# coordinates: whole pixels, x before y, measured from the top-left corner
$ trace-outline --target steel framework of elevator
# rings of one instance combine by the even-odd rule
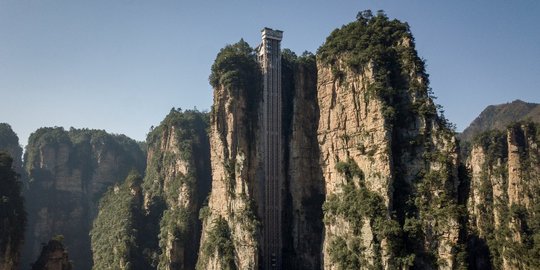
[[[263,177],[262,182],[264,193],[264,208],[262,250],[263,261],[262,264],[264,269],[281,269],[282,264],[281,209],[282,205],[281,201],[281,192],[283,177],[283,149],[281,132],[282,128],[281,79],[281,50],[280,46],[283,32],[279,30],[275,30],[265,27],[262,31],[262,42],[258,49],[258,57],[263,76],[263,98],[261,116],[261,155],[263,163],[262,166]]]

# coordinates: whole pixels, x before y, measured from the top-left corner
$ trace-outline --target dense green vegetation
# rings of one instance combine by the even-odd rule
[[[318,58],[324,66],[331,67],[335,77],[342,83],[346,76],[351,76],[349,69],[355,73],[362,73],[366,70],[373,69],[374,82],[368,86],[367,98],[371,96],[380,98],[384,103],[383,113],[386,118],[390,120],[390,125],[402,122],[411,123],[411,113],[423,115],[427,117],[437,116],[436,106],[429,99],[433,94],[428,86],[429,82],[428,76],[425,72],[425,65],[423,60],[419,58],[415,49],[414,40],[408,25],[397,20],[390,20],[381,10],[374,17],[370,11],[359,12],[357,20],[333,31],[317,52]],[[411,93],[416,94],[418,98],[411,104],[405,98],[404,93]],[[439,119],[445,124],[449,124],[443,117]]]
[[[212,66],[209,80],[212,87],[217,88],[222,85],[233,98],[245,97],[249,106],[250,103],[257,104],[260,97],[261,78],[261,74],[255,50],[248,45],[242,38],[240,41],[232,45],[228,45],[220,50]]]
[[[381,255],[381,242],[383,239],[387,240],[392,249],[400,232],[399,224],[388,216],[388,212],[383,199],[380,195],[367,189],[364,183],[364,175],[354,160],[350,159],[336,163],[336,170],[344,177],[345,182],[341,187],[341,192],[336,194],[331,194],[327,199],[323,207],[325,215],[325,223],[328,225],[334,225],[340,222],[346,221],[352,230],[352,234],[335,236],[329,239],[329,254],[332,261],[342,269],[358,269],[365,267],[376,269],[382,268]],[[371,247],[375,253],[372,258],[367,258],[364,251],[369,247],[363,246],[362,231],[365,221],[374,233],[373,240],[374,246]],[[396,264],[404,267],[411,264],[409,261],[404,261],[408,258],[396,258]]]
[[[253,93],[255,96],[258,89],[251,89],[252,86],[260,84],[260,69],[257,60],[256,52],[250,47],[248,43],[242,39],[237,43],[232,45],[228,45],[220,50],[211,69],[211,74],[209,78],[210,84],[215,88],[223,86],[231,91],[243,91],[247,90]],[[246,93],[232,92],[233,96]]]
[[[0,123],[0,149],[6,149],[6,147],[9,147],[14,145],[18,146],[19,145],[19,141],[17,136],[13,131],[10,125],[6,123]]]
[[[212,72],[210,76],[210,84],[214,87],[215,102],[212,108],[211,121],[223,146],[222,166],[225,170],[224,182],[226,193],[224,201],[232,202],[238,207],[230,209],[230,217],[217,223],[229,227],[228,221],[235,226],[240,226],[242,230],[254,236],[258,230],[259,223],[254,213],[255,205],[253,200],[247,196],[247,191],[237,192],[238,174],[239,166],[252,167],[249,163],[257,154],[257,135],[259,114],[258,109],[262,99],[262,76],[257,57],[256,51],[241,39],[238,43],[225,46],[218,54],[212,67]],[[212,215],[208,216],[209,211],[204,209],[201,215],[205,220],[205,227],[208,234],[208,228],[215,225],[207,223],[212,221]],[[200,254],[197,268],[203,269],[208,258],[215,256],[211,254]],[[221,262],[227,269],[235,267],[234,260],[227,259]],[[246,184],[245,189],[253,190],[254,179],[242,179]],[[208,250],[209,239],[207,234],[200,250]],[[245,163],[240,165],[237,158],[242,154],[245,158]],[[232,133],[232,138],[226,136]],[[245,140],[247,144],[240,143]],[[234,248],[231,241],[231,248]],[[222,227],[216,225],[218,229]]]
[[[339,29],[334,30],[319,49],[317,53],[321,61],[325,64],[338,65],[339,59],[344,60],[348,67],[361,71],[370,62],[376,65],[384,66],[386,60],[390,57],[394,57],[397,45],[405,39],[413,40],[408,25],[397,20],[389,20],[384,13],[380,12],[375,16],[361,12],[357,17],[357,21],[348,24]],[[420,68],[424,68],[422,63],[418,62]],[[423,69],[418,70],[423,73]]]
[[[158,127],[153,127],[147,137],[147,145],[149,153],[148,167],[143,181],[139,176],[129,176],[124,184],[116,186],[108,191],[100,203],[100,213],[94,224],[92,232],[92,245],[94,252],[95,269],[113,269],[121,267],[123,269],[193,269],[196,263],[201,226],[198,217],[198,211],[209,190],[210,178],[208,138],[206,132],[208,125],[208,114],[194,110],[182,110],[173,108]],[[143,195],[146,199],[143,210],[142,199]],[[115,216],[116,222],[106,222]],[[111,246],[111,242],[117,244]]]
[[[247,138],[250,141],[256,142],[256,133],[258,118],[258,108],[262,98],[262,76],[256,53],[257,52],[242,39],[235,44],[224,46],[217,55],[211,70],[211,74],[209,78],[210,83],[217,93],[223,90],[223,94],[218,95],[223,99],[212,106],[212,123],[225,123],[225,118],[227,111],[233,112],[239,125],[235,132],[241,132],[240,136]],[[228,176],[226,180],[228,190],[233,190],[235,173],[234,168],[234,161],[230,160],[227,153],[223,165],[226,167]],[[224,137],[227,132],[224,125],[217,125],[218,131],[221,136],[222,141],[227,142]],[[255,144],[249,144],[248,156]],[[234,196],[231,192],[229,195]]]
[[[21,193],[21,183],[18,176],[12,168],[13,159],[6,152],[0,152],[0,255],[3,259],[0,259],[0,268],[5,267],[10,270],[12,268],[7,266],[17,266],[20,254],[19,253],[24,236],[24,232],[26,225],[26,213],[24,209],[24,202]]]
[[[369,220],[376,236],[373,242],[378,243],[383,239],[388,240],[392,264],[396,267],[430,268],[444,263],[438,256],[437,246],[442,234],[451,229],[448,225],[458,220],[463,214],[463,207],[458,204],[458,194],[454,187],[457,177],[453,172],[457,165],[452,157],[454,128],[444,117],[441,108],[438,114],[423,61],[416,52],[414,40],[408,25],[397,20],[391,20],[380,10],[375,16],[369,10],[358,13],[356,21],[335,30],[318,50],[318,59],[324,68],[331,69],[334,78],[345,91],[356,91],[349,82],[356,81],[359,75],[373,74],[373,81],[365,85],[364,98],[365,102],[375,99],[382,101],[382,112],[385,122],[385,129],[391,133],[390,157],[392,166],[392,188],[391,209],[386,209],[382,204],[368,203],[376,200],[378,194],[372,194],[362,186],[361,176],[355,164],[348,161],[338,163],[336,169],[347,179],[357,179],[353,185],[350,180],[343,186],[343,194],[331,195],[325,204],[326,214],[343,211],[342,219],[355,213],[358,220]],[[355,258],[355,264],[364,265],[370,258],[363,258],[363,247],[349,238],[331,240],[335,260],[350,263]],[[362,154],[372,157],[373,153],[365,151],[364,146],[360,145]],[[373,206],[373,208],[355,208],[356,201],[365,202],[357,207]],[[458,246],[453,247],[452,253],[457,254],[463,250]],[[342,251],[344,246],[355,250],[350,254]],[[450,142],[443,150],[441,141]],[[465,266],[461,257],[456,265]],[[381,263],[374,260],[373,264],[376,268]],[[378,227],[382,220],[389,224]],[[355,228],[363,224],[356,224]]]
[[[506,164],[508,156],[507,141],[506,132],[492,130],[479,135],[474,140],[473,145],[481,147],[486,155],[486,161],[483,165],[480,184],[476,189],[479,199],[482,203],[477,206],[481,209],[479,217],[473,217],[479,222],[479,227],[470,229],[469,238],[479,238],[475,241],[469,240],[469,252],[475,255],[470,258],[472,267],[476,265],[476,261],[485,260],[491,261],[489,265],[496,269],[500,269],[502,265],[502,253],[506,241],[505,238],[510,235],[506,226],[495,228],[494,212],[496,206],[502,214],[501,219],[505,224],[509,224],[509,218],[508,214],[509,208],[507,204],[508,198],[505,194],[502,198],[498,198],[496,203],[493,194],[493,187],[490,178],[500,178],[503,182],[501,183],[503,187],[508,187],[508,170]],[[487,245],[486,249],[481,248],[480,243]],[[483,249],[483,254],[478,251]],[[481,237],[479,232],[483,232]]]
[[[386,240],[388,245],[388,250],[392,256],[390,263],[396,268],[411,267],[423,268],[442,264],[437,255],[437,251],[425,249],[424,244],[434,237],[433,233],[439,231],[446,231],[447,224],[464,213],[451,195],[436,191],[445,184],[441,182],[448,178],[450,173],[443,170],[424,173],[410,188],[408,200],[404,207],[395,207],[399,211],[405,211],[403,221],[394,213],[390,215],[380,195],[367,189],[363,183],[364,175],[353,160],[349,159],[336,164],[336,170],[343,175],[345,182],[342,186],[340,193],[330,195],[324,204],[325,220],[326,225],[337,224],[341,221],[346,221],[354,232],[345,236],[338,235],[328,240],[330,257],[341,269],[357,269],[364,265],[377,269],[381,268],[381,241]],[[363,246],[361,229],[365,226],[366,221],[374,234],[373,257],[369,258],[365,256],[366,246]],[[460,258],[456,265],[464,265],[464,258]],[[456,247],[456,254],[463,251]]]
[[[4,151],[8,152],[14,161],[14,167],[18,173],[22,166],[22,154],[23,152],[21,146],[19,145],[19,141],[18,137],[12,129],[10,125],[6,123],[0,123],[0,151]]]
[[[25,168],[30,178],[31,188],[45,181],[53,181],[54,176],[59,173],[74,174],[76,170],[80,171],[80,177],[84,187],[93,180],[95,170],[100,166],[111,166],[108,177],[113,182],[119,182],[123,180],[131,169],[135,169],[142,173],[146,164],[145,154],[138,143],[124,135],[109,134],[102,130],[80,129],[71,128],[68,132],[60,127],[42,128],[31,134],[25,153]],[[40,159],[45,158],[42,154],[46,154],[49,149],[54,155],[55,160],[45,160],[49,162],[67,162],[61,164],[56,164],[57,168],[40,167]],[[102,164],[102,159],[110,153],[115,159],[115,164]],[[94,199],[93,203],[97,204],[97,199],[108,187],[104,187]],[[65,153],[67,161],[55,154]]]
[[[442,233],[458,229],[452,225],[463,219],[465,214],[465,205],[459,203],[456,185],[458,180],[457,167],[453,158],[454,153],[441,149],[434,149],[432,140],[422,141],[423,151],[420,162],[424,166],[415,173],[410,181],[405,180],[404,171],[408,169],[407,164],[395,162],[396,175],[393,185],[394,214],[401,227],[400,249],[396,251],[401,256],[409,259],[413,266],[417,268],[427,268],[444,265],[446,262],[441,259],[436,248]],[[455,267],[461,269],[466,268],[466,262],[463,256],[464,248],[462,244],[464,240],[460,238],[457,244],[451,246]],[[393,147],[393,155],[402,155],[405,150]],[[446,135],[444,129],[441,134]]]
[[[132,171],[123,183],[109,188],[100,201],[98,214],[94,222],[92,230],[90,233],[92,245],[93,259],[94,262],[93,269],[149,269],[150,267],[146,262],[138,246],[139,240],[145,232],[140,230],[143,214],[142,209],[142,197],[140,185],[142,182],[142,178],[136,171]]]
[[[160,224],[159,245],[161,253],[158,264],[158,269],[186,269],[185,265],[194,266],[196,256],[191,255],[192,257],[186,259],[191,261],[184,260],[180,262],[176,261],[171,261],[166,253],[168,241],[174,242],[174,247],[182,250],[184,254],[192,254],[198,251],[197,246],[199,244],[191,243],[191,239],[193,239],[193,234],[197,234],[193,225],[195,216],[188,209],[182,208],[166,209],[161,219]]]
[[[210,178],[209,145],[208,136],[206,132],[209,124],[208,114],[194,110],[182,110],[173,108],[158,127],[153,128],[147,137],[147,143],[150,154],[143,189],[148,198],[149,208],[147,212],[145,229],[147,233],[156,235],[157,239],[148,239],[140,245],[145,249],[146,256],[154,258],[151,264],[160,269],[189,269],[194,268],[196,264],[201,223],[198,218],[198,212],[210,189]],[[182,259],[170,257],[170,252],[177,252],[166,250],[172,246],[182,252]],[[185,206],[181,201],[187,202]],[[187,168],[184,172],[182,168]]]
[[[145,191],[157,196],[163,196],[171,200],[177,200],[180,186],[185,184],[192,188],[196,183],[196,170],[189,170],[188,175],[179,175],[174,179],[168,179],[167,184],[170,188],[164,189],[165,179],[167,172],[165,169],[174,167],[179,160],[187,163],[195,168],[198,158],[202,158],[204,154],[205,148],[208,144],[206,130],[209,124],[208,114],[194,110],[182,110],[173,108],[158,127],[153,128],[147,136],[147,146],[155,151],[150,160],[148,166],[144,184]],[[171,139],[178,144],[178,151],[172,151],[161,152],[163,140],[169,136],[175,136]],[[174,135],[168,133],[174,131]],[[164,192],[170,192],[165,195]]]
[[[507,132],[495,130],[485,132],[478,135],[473,139],[473,147],[480,147],[485,154],[485,161],[477,186],[475,186],[477,199],[480,203],[477,207],[481,210],[479,215],[470,217],[478,221],[478,227],[469,227],[469,252],[475,255],[470,258],[472,265],[478,268],[483,267],[484,261],[488,261],[493,269],[504,269],[503,258],[512,265],[521,269],[534,269],[540,265],[540,223],[538,218],[540,214],[540,201],[537,196],[540,192],[540,187],[538,171],[540,167],[540,152],[531,145],[540,143],[540,125],[532,122],[517,122],[508,126],[508,132],[512,133],[518,145],[518,152],[520,156],[521,167],[519,171],[513,172],[515,177],[521,178],[521,186],[512,188],[523,189],[524,194],[520,194],[530,203],[514,203],[510,204],[508,190],[509,186],[508,163],[508,141]],[[496,181],[504,192],[501,194],[494,193],[494,185]]]
[[[220,261],[222,269],[227,270],[237,270],[235,262],[235,250],[230,229],[226,220],[221,217],[219,217],[213,221],[210,229],[207,233],[207,238],[201,249],[200,259],[197,265],[197,269],[204,269],[206,261],[211,257],[215,257]]]
[[[480,134],[474,139],[473,144],[476,146],[480,146],[485,152],[488,164],[494,164],[499,160],[505,162],[508,156],[507,142],[506,131],[491,130]]]
[[[145,169],[145,155],[138,143],[124,135],[109,134],[103,130],[81,129],[71,128],[68,132],[61,127],[55,127],[53,128],[41,128],[30,135],[25,154],[25,163],[26,171],[30,173],[36,166],[36,158],[39,158],[40,150],[45,147],[52,149],[59,147],[62,145],[69,148],[69,166],[73,169],[75,168],[80,169],[83,174],[83,180],[87,181],[91,179],[93,171],[97,165],[98,159],[97,151],[103,151],[98,155],[103,155],[108,152],[114,153],[120,157],[122,162],[119,162],[117,171],[122,172],[117,175],[110,176],[121,181],[130,170],[134,167],[141,172]]]

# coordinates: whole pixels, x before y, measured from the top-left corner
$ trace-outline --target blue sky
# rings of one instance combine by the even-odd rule
[[[383,9],[389,17],[408,22],[415,37],[419,55],[427,60],[427,68],[438,103],[444,106],[446,117],[462,131],[487,105],[505,103],[517,99],[540,103],[540,1],[464,1],[379,1],[294,1],[252,1],[92,0],[0,0],[0,121],[11,124],[24,146],[30,133],[42,126],[87,127],[125,134],[137,140],[144,140],[150,127],[159,123],[172,107],[209,109],[212,102],[212,90],[208,83],[210,67],[219,49],[242,38],[253,46],[258,45],[261,27],[267,26],[285,31],[282,46],[300,54],[305,50],[315,52],[332,30],[354,20],[358,11]]]

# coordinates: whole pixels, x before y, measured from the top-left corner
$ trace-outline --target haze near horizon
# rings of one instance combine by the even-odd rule
[[[315,53],[332,30],[355,19],[357,11],[383,9],[388,16],[408,23],[415,38],[419,55],[426,60],[432,87],[438,103],[444,107],[446,116],[461,132],[487,105],[504,103],[519,99],[529,102],[539,102],[540,68],[535,61],[540,58],[540,31],[537,27],[537,16],[540,12],[540,3],[531,1],[515,3],[497,1],[468,3],[417,1],[413,2],[393,1],[342,1],[335,3],[324,1],[264,2],[238,1],[231,3],[220,1],[197,2],[124,0],[110,1],[25,0],[0,2],[0,93],[3,101],[0,107],[0,121],[11,124],[24,146],[30,133],[40,127],[53,126],[100,129],[125,135],[143,141],[151,126],[157,126],[172,107],[209,110],[212,102],[212,90],[208,82],[210,68],[220,48],[244,38],[252,47],[260,43],[260,30],[265,26],[285,31],[281,47],[289,48],[299,54],[306,50]]]

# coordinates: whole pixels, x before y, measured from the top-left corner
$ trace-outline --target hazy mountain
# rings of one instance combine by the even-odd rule
[[[40,128],[30,135],[29,141],[24,156],[24,167],[28,176],[27,189],[25,193],[28,222],[22,261],[26,265],[37,258],[44,242],[59,234],[65,237],[64,245],[69,251],[75,269],[90,269],[92,265],[92,256],[89,233],[94,219],[97,215],[99,199],[110,186],[123,181],[132,169],[144,172],[146,163],[145,154],[137,142],[123,135],[113,135],[102,130],[76,129],[65,130],[59,126],[52,128]]]
[[[514,102],[496,105],[491,105],[485,108],[480,114],[463,132],[460,136],[461,139],[465,141],[470,141],[477,135],[484,131],[493,130],[505,130],[511,123],[523,120],[529,120],[540,123],[540,104],[534,103],[528,103],[521,100],[515,100]]]

